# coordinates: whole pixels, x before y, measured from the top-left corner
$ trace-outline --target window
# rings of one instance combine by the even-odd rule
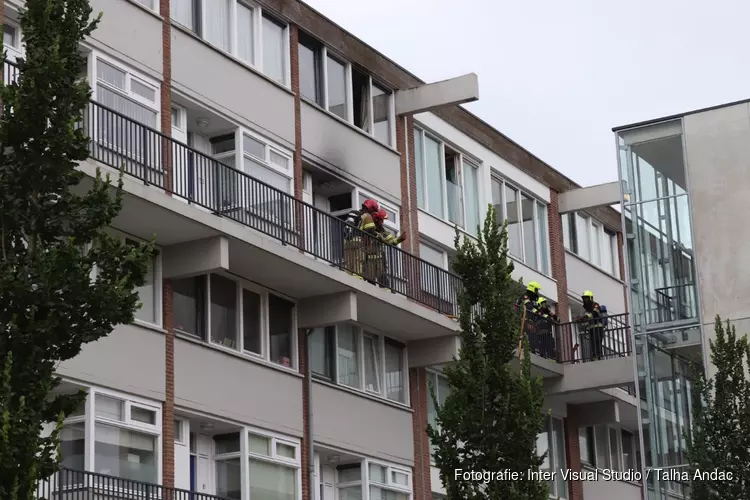
[[[581,258],[598,267],[617,278],[621,278],[619,270],[619,253],[616,233],[607,229],[598,221],[588,216],[577,213],[571,213],[562,216],[562,226],[565,248]]]
[[[427,375],[429,383],[428,389],[434,390],[438,405],[442,407],[451,391],[450,386],[446,377],[436,372],[427,371]],[[428,423],[435,428],[439,427],[437,421],[437,409],[430,393],[427,398]],[[434,453],[435,448],[430,441],[431,454]]]
[[[327,71],[326,79],[327,85],[327,109],[332,113],[347,121],[348,118],[348,111],[347,104],[348,100],[347,91],[347,73],[346,66],[331,56],[328,56],[326,65]]]
[[[14,61],[19,57],[23,55],[24,51],[20,27],[6,23],[4,26],[4,31],[3,35],[4,41],[4,47],[7,52],[8,60]]]
[[[630,470],[640,470],[641,466],[639,453],[639,446],[636,435],[629,431],[603,425],[588,427],[579,429],[579,435],[586,435],[589,443],[586,453],[582,448],[581,452],[582,462],[599,469],[609,469],[625,471]]]
[[[260,357],[289,368],[294,366],[296,339],[296,304],[268,292],[255,285],[216,274],[172,280],[173,296],[173,308],[175,331],[197,337],[223,347]]]
[[[298,53],[300,80],[300,91],[302,96],[323,107],[323,75],[322,46],[300,32]]]
[[[162,302],[160,268],[160,259],[158,251],[150,261],[147,269],[143,285],[136,287],[135,290],[139,296],[140,307],[135,311],[134,315],[135,319],[151,324],[157,325],[161,325],[161,304]],[[136,246],[140,243],[130,239],[126,239],[126,244]]]
[[[567,468],[565,456],[565,449],[563,423],[562,419],[551,417],[547,417],[545,425],[545,430],[537,436],[537,451],[540,455],[547,451],[547,456],[539,470],[543,471],[555,472],[554,478],[548,481],[550,496],[557,498],[567,498],[567,485],[562,472]]]
[[[94,61],[96,79],[93,86],[93,94],[96,102],[123,115],[127,118],[148,127],[159,129],[159,84],[97,54]],[[161,168],[155,158],[159,153],[144,136],[146,130],[100,108],[95,118],[100,122],[96,127],[96,141],[104,147],[153,164],[154,168]]]
[[[367,470],[367,495],[370,500],[409,500],[411,493],[411,475],[409,471],[365,459],[361,463],[340,465],[336,467],[336,485],[339,500],[362,500],[363,471]]]
[[[444,219],[465,229],[469,234],[476,235],[481,219],[479,209],[481,202],[479,186],[479,168],[476,162],[423,130],[415,127],[415,159],[417,174],[418,207],[439,218]]]
[[[214,457],[216,484],[216,494],[221,497],[237,500],[241,500],[241,457],[240,432],[232,432],[234,433],[221,434],[214,436]]]
[[[316,329],[310,334],[311,366],[314,376],[336,382],[340,385],[359,390],[401,403],[407,404],[406,352],[404,345],[391,339],[367,332],[348,324],[339,325]],[[336,355],[333,357],[334,347]]]
[[[91,399],[90,412],[76,412],[65,420],[61,438],[62,465],[80,470],[91,470],[98,473],[135,481],[158,483],[160,477],[159,456],[161,429],[161,412],[159,404],[133,400],[113,393],[104,392],[97,389],[89,389],[87,397]],[[89,463],[86,454],[86,428],[93,428],[93,464]]]
[[[451,283],[447,274],[440,272],[440,270],[448,270],[449,265],[449,261],[447,252],[424,243],[420,242],[419,246],[420,250],[420,259],[433,266],[420,264],[420,278],[422,290],[434,296],[439,296],[444,299],[449,299],[452,290]]]
[[[547,215],[547,205],[500,179],[492,176],[492,203],[496,210],[498,223],[507,220],[508,244],[509,252],[514,258],[545,275],[549,275],[549,249]]]
[[[288,57],[288,30],[287,25],[263,12],[261,7],[244,0],[170,0],[172,20],[194,33],[215,47],[260,70],[268,77],[284,85],[288,85],[287,70],[289,66]],[[260,31],[259,43],[255,43],[256,25]]]

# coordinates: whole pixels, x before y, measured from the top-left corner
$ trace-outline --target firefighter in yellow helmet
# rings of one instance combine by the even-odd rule
[[[539,293],[541,290],[541,285],[534,281],[532,281],[527,284],[526,291],[517,299],[516,303],[516,307],[520,308],[524,308],[532,313],[540,296]]]
[[[534,343],[530,337],[530,344],[533,351],[543,357],[550,359],[555,359],[555,325],[559,323],[559,318],[550,309],[547,300],[543,297],[539,297],[533,310],[537,317],[537,326],[535,335],[533,335]]]
[[[594,360],[602,359],[603,355],[604,327],[599,304],[594,299],[593,291],[587,290],[582,295],[582,299],[584,311],[584,315],[581,319],[582,325],[581,330],[589,340],[583,344],[587,343],[591,346],[590,351],[590,357]]]

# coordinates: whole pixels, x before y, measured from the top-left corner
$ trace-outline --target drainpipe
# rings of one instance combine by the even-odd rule
[[[313,423],[312,400],[312,390],[313,386],[312,382],[311,351],[309,344],[309,338],[314,329],[310,328],[305,332],[306,340],[306,380],[308,396],[307,419],[308,434],[309,438],[308,449],[309,497],[310,496],[309,500],[315,500],[315,491],[314,487],[315,479],[314,450],[313,441]]]

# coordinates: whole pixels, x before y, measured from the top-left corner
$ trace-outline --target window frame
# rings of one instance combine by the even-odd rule
[[[505,189],[516,191],[516,214],[519,226],[520,240],[520,249],[521,257],[509,254],[511,258],[540,273],[545,276],[551,277],[551,256],[549,232],[549,226],[541,228],[539,222],[539,212],[544,206],[544,210],[548,210],[549,204],[535,196],[531,192],[518,187],[493,171],[490,181],[500,183],[502,195],[502,212],[498,211],[493,199],[492,203],[496,208],[498,220],[501,223],[507,219],[507,203]],[[532,200],[534,208],[532,217],[534,224],[534,236],[536,251],[536,267],[526,262],[526,253],[521,202],[523,195]],[[542,252],[542,239],[546,244],[546,251]],[[546,231],[546,237],[542,238],[541,231]]]
[[[622,434],[627,432],[631,437],[631,451],[632,461],[638,471],[641,469],[640,458],[638,455],[638,433],[624,428],[612,426],[604,424],[594,426],[590,426],[579,428],[579,433],[585,431],[594,438],[592,443],[593,461],[581,461],[587,466],[599,470],[610,469],[618,471],[625,471],[626,463],[623,451]],[[605,464],[599,464],[598,456],[601,451],[595,437],[597,428],[603,429],[607,437],[606,442],[606,450],[602,450],[607,458]],[[618,461],[617,465],[612,463],[612,453],[613,449],[612,436],[613,431],[617,434],[614,445]]]
[[[351,323],[338,323],[318,327],[324,329],[333,327],[333,345],[332,374],[331,378],[316,373],[312,374],[314,380],[340,388],[383,400],[401,406],[410,406],[408,359],[408,347],[405,343],[372,329],[364,329]],[[357,368],[358,382],[356,388],[339,381],[340,369],[338,361],[339,357],[339,328],[342,324],[352,328],[356,344]],[[401,368],[403,387],[404,401],[387,398],[385,350],[386,337],[392,342],[398,343],[402,350],[402,358]],[[367,388],[365,377],[365,348],[364,343],[366,337],[373,337],[376,350],[378,391],[373,391]]]
[[[418,209],[452,226],[457,226],[464,232],[474,237],[478,236],[474,232],[466,227],[466,196],[464,196],[465,182],[463,169],[464,163],[468,163],[477,170],[477,178],[481,181],[484,165],[482,161],[475,157],[468,154],[458,147],[450,143],[420,123],[414,123],[414,136],[420,135],[421,141],[421,165],[415,165],[415,168],[419,169],[422,175],[422,185],[417,184],[417,189],[422,191],[425,208]],[[439,144],[440,172],[440,181],[442,193],[442,215],[431,213],[426,207],[429,207],[429,195],[426,159],[426,139],[428,137]],[[461,224],[452,223],[448,218],[448,201],[446,179],[445,151],[446,145],[457,154],[456,166],[458,174],[460,190],[460,198],[459,203],[461,214]],[[484,194],[481,188],[477,193],[477,209],[479,217],[478,224],[481,228],[484,220],[484,214],[480,211],[483,204]],[[414,142],[416,148],[416,138]]]
[[[6,18],[4,21],[4,27],[12,27],[15,31],[15,44],[11,46],[3,45],[8,51],[8,57],[11,61],[15,62],[18,57],[25,57],[25,45],[23,42],[23,33],[20,24],[12,20]]]
[[[96,471],[96,424],[100,423],[107,426],[130,431],[155,438],[154,450],[157,480],[157,484],[161,484],[163,471],[162,466],[163,443],[162,412],[161,403],[138,397],[124,394],[119,392],[94,386],[87,386],[82,388],[87,395],[84,404],[84,410],[82,415],[77,415],[66,418],[63,423],[63,427],[71,425],[84,423],[84,462],[86,471]],[[96,415],[96,399],[99,395],[121,401],[124,419],[118,420]],[[132,421],[132,407],[154,412],[154,425],[138,421]]]
[[[617,232],[607,228],[604,223],[584,212],[570,212],[561,216],[562,220],[563,237],[565,249],[596,268],[617,279],[622,279],[619,270],[619,255],[617,239]],[[578,218],[585,220],[585,228],[587,232],[588,240],[587,252],[588,258],[581,254],[581,242],[579,237],[580,233],[577,223]],[[598,248],[600,263],[594,262],[593,256],[595,248]],[[605,264],[611,262],[611,268],[607,268]]]
[[[202,278],[204,301],[204,308],[203,329],[205,333],[205,339],[191,333],[175,329],[176,333],[180,336],[205,343],[217,349],[260,361],[275,367],[296,372],[299,366],[298,345],[298,301],[231,274],[223,272],[213,272],[183,279]],[[211,329],[211,274],[215,274],[235,283],[236,311],[236,347],[230,347],[214,341]],[[270,337],[270,322],[269,295],[274,295],[294,305],[292,312],[291,351],[290,367],[271,360]],[[245,349],[244,342],[244,307],[243,290],[247,290],[256,294],[260,295],[261,316],[260,320],[261,328],[261,353],[256,353]]]
[[[92,50],[91,57],[89,80],[92,84],[92,99],[98,103],[98,91],[101,86],[119,95],[136,103],[149,108],[156,112],[155,119],[156,125],[140,124],[156,130],[160,130],[161,117],[161,87],[159,82],[155,79],[140,72],[131,66],[120,61],[98,50]],[[105,64],[125,73],[125,85],[126,89],[121,89],[99,79],[97,68],[99,61],[106,63]],[[132,80],[153,89],[155,98],[153,102],[132,91]]]
[[[413,474],[412,470],[401,466],[394,465],[384,461],[363,457],[359,461],[337,464],[335,468],[334,481],[335,496],[339,498],[341,489],[346,489],[360,486],[362,491],[362,500],[368,500],[371,498],[370,493],[370,487],[374,487],[400,494],[406,495],[409,500],[413,499]],[[360,470],[360,479],[343,482],[340,479],[340,471],[338,467],[359,466]],[[386,483],[371,482],[369,469],[371,465],[384,468]],[[399,485],[393,481],[393,473],[405,474],[407,478],[407,485]],[[321,479],[318,475],[318,486],[320,483]]]
[[[440,385],[439,380],[441,377],[447,381],[447,377],[441,372],[427,367],[426,372],[428,378],[427,380],[433,384],[434,389],[437,400],[440,401],[441,397],[439,390]],[[428,399],[427,408],[427,419],[428,425],[435,425],[437,428],[437,422],[434,424],[431,423],[431,406],[430,399]],[[430,440],[429,446],[430,450],[430,460],[431,464],[435,465],[434,455],[435,447]],[[426,389],[428,390],[427,397],[431,399],[431,394],[429,391],[429,384]],[[436,413],[438,408],[433,407]],[[450,394],[450,389],[448,394]]]
[[[206,10],[203,5],[206,0],[189,0],[193,7],[193,27],[191,28],[180,23],[172,17],[170,22],[180,28],[192,33],[213,48],[231,57],[234,61],[247,67],[260,74],[267,79],[286,88],[291,88],[291,71],[290,32],[289,23],[252,0],[231,0],[229,11],[229,48],[226,50],[214,44],[205,38],[204,28],[206,24]],[[283,28],[281,53],[283,58],[282,65],[283,83],[263,72],[263,20],[264,16],[268,18]],[[252,38],[253,46],[252,50],[253,58],[252,63],[239,56],[238,41],[238,23],[237,6],[238,2],[251,10]]]
[[[567,462],[567,458],[565,452],[565,448],[558,450],[557,442],[554,438],[554,421],[558,421],[560,425],[560,429],[562,433],[563,442],[565,442],[565,437],[566,433],[563,419],[550,414],[546,419],[547,445],[547,458],[549,462],[549,472],[557,472],[552,480],[556,484],[557,478],[560,477],[560,471],[568,469]],[[568,498],[567,486],[562,495],[556,494],[550,491],[550,498],[555,498],[559,500],[564,500]],[[562,459],[562,464],[557,463]]]

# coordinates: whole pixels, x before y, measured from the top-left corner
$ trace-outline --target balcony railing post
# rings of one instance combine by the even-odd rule
[[[443,314],[443,307],[442,288],[441,283],[442,285],[442,277],[440,274],[440,269],[435,266],[432,267],[437,271],[437,292],[438,290],[437,299],[437,309],[439,313]]]

